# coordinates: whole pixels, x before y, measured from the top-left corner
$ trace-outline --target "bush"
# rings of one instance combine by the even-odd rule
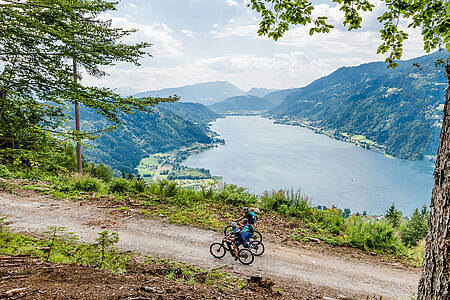
[[[122,194],[128,192],[130,188],[130,185],[128,180],[121,178],[115,178],[109,183],[109,187],[108,189],[110,193],[117,193]]]
[[[408,247],[412,246],[416,246],[418,242],[422,239],[426,237],[428,228],[429,213],[427,208],[425,205],[420,211],[416,208],[410,220],[401,226],[400,230],[401,234],[401,238],[404,245]]]
[[[144,181],[138,180],[132,180],[129,187],[131,191],[135,192],[136,193],[143,193],[146,189],[146,185]]]
[[[328,209],[324,211],[318,210],[319,209],[314,209],[313,219],[315,224],[323,231],[328,232],[332,234],[337,235],[341,234],[344,229],[344,219],[339,210],[335,209]]]
[[[245,191],[247,189],[231,184],[226,184],[224,188],[217,192],[214,196],[214,201],[221,203],[229,204],[237,207],[250,206],[259,200],[253,195]]]
[[[82,176],[74,178],[74,189],[79,191],[86,192],[99,192],[102,188],[102,181],[96,178],[91,177],[88,175],[82,175]]]
[[[366,251],[374,250],[378,252],[383,252],[391,254],[403,254],[405,250],[404,246],[400,242],[395,235],[394,230],[391,225],[384,221],[368,221],[361,217],[353,216],[346,220],[345,241],[349,246],[362,249]]]
[[[85,166],[85,171],[94,177],[102,180],[107,183],[111,181],[114,176],[112,169],[102,163],[96,166],[94,163],[88,163],[86,167]]]

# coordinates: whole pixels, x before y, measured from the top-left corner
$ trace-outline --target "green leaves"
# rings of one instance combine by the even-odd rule
[[[377,53],[389,54],[386,60],[388,67],[397,67],[395,61],[400,59],[403,54],[403,44],[409,37],[407,33],[399,27],[400,21],[407,21],[407,27],[415,28],[421,27],[425,51],[429,52],[433,49],[440,48],[445,48],[450,52],[450,2],[446,0],[383,0],[387,10],[377,19],[384,26],[380,31],[382,43],[379,47]],[[290,29],[288,25],[313,25],[309,30],[309,34],[320,33],[328,33],[334,26],[327,23],[327,16],[316,17],[312,14],[314,7],[310,2],[302,0],[251,0],[248,6],[257,11],[261,16],[260,27],[258,31],[258,35],[266,35],[276,40],[280,38]],[[362,20],[361,12],[372,11],[375,5],[369,0],[333,0],[344,14],[343,25],[350,30],[360,29],[362,25]]]

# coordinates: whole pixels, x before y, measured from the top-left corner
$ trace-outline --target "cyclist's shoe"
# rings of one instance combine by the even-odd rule
[[[237,255],[236,257],[235,255],[235,261],[239,260],[238,259]]]

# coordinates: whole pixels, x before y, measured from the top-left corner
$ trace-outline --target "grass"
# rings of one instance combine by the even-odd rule
[[[68,232],[63,227],[49,227],[49,229],[44,235],[35,237],[13,232],[5,228],[0,226],[0,254],[7,255],[30,255],[48,261],[56,263],[70,264],[74,263],[120,273],[125,272],[130,255],[123,254],[109,247],[103,250],[96,244],[92,244],[78,243],[78,237],[72,233]]]
[[[169,260],[149,257],[144,264],[149,265],[155,265],[160,267],[160,271],[166,279],[180,282],[184,282],[188,284],[200,283],[221,289],[234,290],[238,290],[247,286],[247,281],[242,278],[227,272],[224,272],[219,269],[215,269],[208,271],[189,264],[178,263],[170,262]]]
[[[328,209],[323,211],[311,206],[309,199],[298,191],[277,191],[269,192],[259,198],[234,185],[227,185],[223,188],[217,189],[206,187],[196,190],[181,187],[176,182],[164,180],[147,184],[141,181],[116,178],[107,183],[95,178],[87,176],[77,176],[50,177],[43,181],[15,187],[31,189],[43,194],[51,195],[57,198],[82,199],[92,199],[94,193],[96,199],[113,202],[119,211],[125,211],[131,208],[135,208],[148,218],[162,218],[174,224],[195,226],[201,228],[219,231],[232,220],[236,219],[240,214],[240,208],[244,206],[255,206],[260,208],[263,214],[274,215],[278,221],[276,226],[280,227],[287,223],[294,224],[294,230],[282,229],[288,233],[288,239],[303,242],[309,242],[311,238],[318,239],[328,244],[344,246],[361,249],[369,253],[377,253],[383,255],[391,255],[398,258],[408,258],[419,264],[421,254],[420,249],[414,250],[403,245],[399,237],[398,229],[392,228],[390,224],[383,221],[372,221],[363,216],[353,216],[348,219],[344,219],[342,212],[337,209]],[[260,215],[260,219],[264,219],[264,215]],[[275,228],[265,228],[270,231]]]

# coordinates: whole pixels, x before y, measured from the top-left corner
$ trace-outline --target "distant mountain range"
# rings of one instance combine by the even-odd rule
[[[180,96],[182,102],[192,102],[207,105],[222,101],[227,98],[234,96],[247,94],[246,93],[230,83],[225,81],[219,81],[215,82],[210,82],[184,86],[176,88],[171,88],[135,94],[135,97],[143,97],[147,96],[162,97],[167,97],[172,95],[176,95]]]
[[[433,54],[405,61],[399,62],[399,66],[394,69],[387,69],[385,63],[381,62],[368,63],[355,67],[343,67],[327,76],[319,79],[307,86],[296,90],[289,94],[281,104],[269,111],[266,115],[285,122],[300,121],[307,121],[314,126],[350,135],[362,135],[372,141],[385,146],[386,153],[404,159],[422,159],[426,155],[435,155],[438,148],[445,91],[447,84],[443,69],[434,67],[436,59],[448,55],[448,53],[438,52]]]
[[[253,88],[247,92],[247,95],[254,96],[262,98],[268,94],[277,90],[274,89],[260,88]]]
[[[254,96],[247,95],[245,96],[241,96],[231,97],[221,102],[210,105],[209,107],[214,111],[222,114],[233,113],[237,114],[242,113],[244,114],[249,112],[258,111],[264,111],[269,109],[274,106],[272,103],[265,99]]]

